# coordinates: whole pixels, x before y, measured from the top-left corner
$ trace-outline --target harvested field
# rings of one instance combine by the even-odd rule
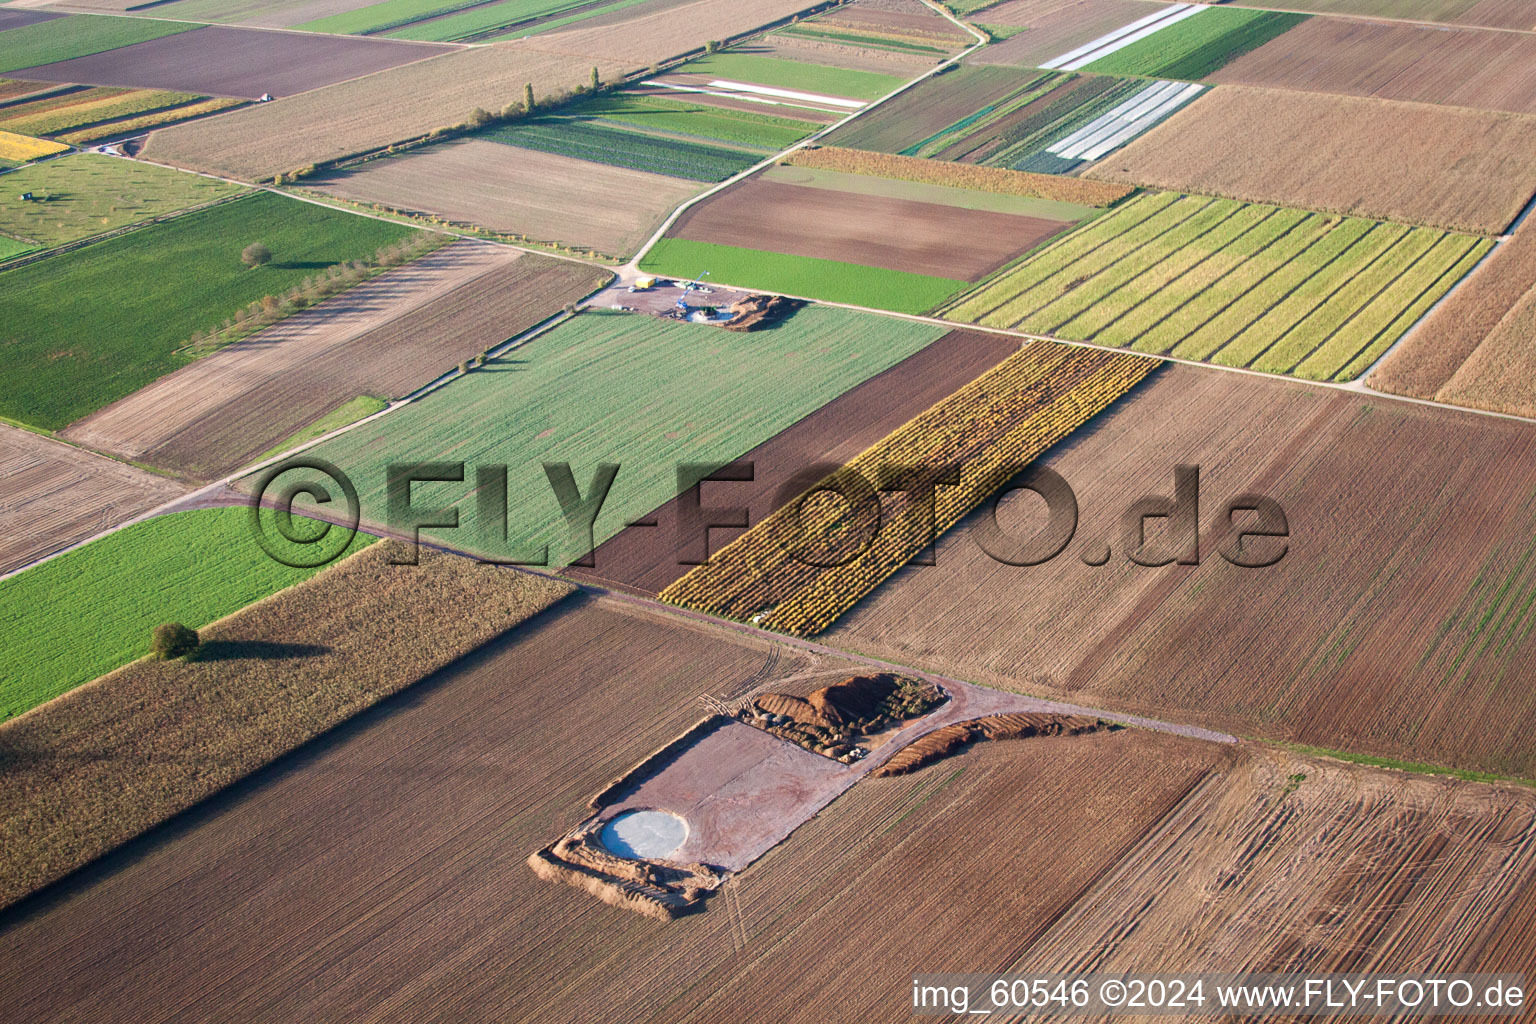
[[[387,273],[187,366],[71,426],[64,435],[123,457],[165,467],[187,476],[209,479],[234,471],[328,412],[362,394],[397,399],[457,365],[559,313],[565,304],[577,301],[609,279],[608,271],[466,240]]]
[[[1220,83],[1323,92],[1536,114],[1536,34],[1381,23],[1318,17],[1221,69],[1209,80]]]
[[[386,520],[385,468],[389,463],[450,458],[474,465],[509,463],[508,534],[501,537],[495,518],[482,523],[479,504],[466,500],[478,489],[473,468],[462,482],[418,485],[422,500],[463,505],[460,529],[422,532],[466,550],[504,557],[535,556],[547,544],[550,566],[563,566],[590,553],[586,540],[570,535],[542,463],[566,463],[585,494],[600,463],[620,464],[595,525],[594,543],[605,541],[632,520],[669,501],[708,472],[702,466],[730,462],[841,394],[943,336],[945,329],[829,308],[807,308],[765,330],[742,334],[635,314],[591,310],[420,400],[313,450],[351,475],[358,488],[364,520]]]
[[[184,492],[186,488],[167,479],[5,424],[0,424],[0,476],[6,480],[6,492],[0,500],[0,572],[4,574],[164,503]]]
[[[763,37],[761,41],[739,44],[732,52],[756,55],[782,60],[812,64],[824,64],[857,71],[913,77],[931,68],[948,51],[938,49],[932,54],[915,53],[905,48],[862,47],[846,42],[841,42],[825,33],[802,33],[790,27]]]
[[[862,152],[832,147],[819,147],[793,153],[784,161],[790,165],[878,176],[1074,203],[1090,206],[1109,206],[1130,194],[1132,190],[1123,186],[1106,187],[1102,184],[1002,168],[969,166],[905,156]]]
[[[563,29],[541,33],[528,43],[541,50],[618,62],[631,67],[644,67],[703,47],[708,40],[729,40],[780,20],[784,20],[812,5],[808,0],[699,0],[681,5],[669,5],[631,17],[630,12]]]
[[[8,642],[0,651],[0,721],[21,714],[107,672],[150,653],[152,629],[165,622],[180,622],[195,629],[312,576],[316,569],[288,567],[267,554],[252,538],[249,507],[189,510],[138,522],[0,581],[0,620],[6,623]],[[282,546],[270,520],[264,526],[280,555],[314,555],[314,549]],[[374,539],[360,534],[345,550],[364,547]],[[333,541],[326,550],[337,550],[341,544]]]
[[[193,360],[189,339],[269,295],[281,295],[318,271],[346,261],[370,258],[383,246],[399,243],[414,233],[408,227],[302,203],[271,193],[261,193],[184,215],[5,271],[0,278],[0,345],[6,345],[14,378],[0,398],[0,416],[57,430]],[[241,264],[240,249],[258,238],[276,255],[256,272]],[[145,266],[156,267],[156,274],[143,274]]]
[[[1226,756],[1224,747],[1137,731],[979,747],[944,769],[858,785],[761,862],[731,880],[706,912],[662,925],[537,878],[517,857],[571,826],[588,793],[698,716],[691,701],[703,689],[724,697],[756,682],[820,667],[804,655],[645,618],[608,602],[590,602],[539,618],[342,729],[2,919],[3,976],[17,1024],[77,1013],[105,1022],[173,1016],[192,999],[211,1018],[246,1012],[264,1019],[342,1019],[377,1013],[461,1019],[483,1015],[562,1021],[617,1014],[632,1020],[875,1019],[901,1011],[906,995],[863,971],[998,969],[1060,915]],[[996,927],[980,927],[972,916],[933,914],[923,930],[893,929],[890,917],[963,901],[983,887],[997,899]],[[272,969],[208,973],[206,966],[242,951]],[[831,943],[854,943],[870,952],[855,961],[823,954]],[[123,908],[140,927],[102,928],[106,907]],[[973,841],[979,808],[990,808],[989,842]],[[570,982],[554,993],[536,982],[557,974]],[[700,981],[680,993],[676,973],[685,969]],[[679,666],[711,665],[706,682]],[[70,962],[64,949],[92,951],[87,962]],[[622,679],[610,671],[616,660],[636,664]],[[127,984],[109,997],[108,975]],[[307,942],[314,953],[281,956]],[[1041,859],[1061,864],[1040,876]],[[455,735],[451,754],[438,741]],[[342,972],[357,984],[331,983]]]
[[[435,128],[463,121],[476,106],[495,111],[521,96],[525,83],[531,82],[540,101],[588,80],[593,59],[535,52],[523,47],[494,46],[456,50],[452,53],[236,111],[204,123],[162,129],[151,134],[140,155],[148,159],[250,180],[385,147],[391,143],[422,137]],[[615,64],[598,59],[599,71],[606,79],[621,69]]]
[[[664,601],[802,636],[820,633],[1039,456],[1126,394],[1160,364],[1154,360],[1033,342],[805,489],[798,503],[782,507],[659,595]],[[810,500],[829,491],[840,495],[833,501]],[[893,467],[922,467],[890,478]],[[905,486],[879,488],[881,481]]]
[[[700,189],[694,182],[535,151],[514,151],[496,142],[468,138],[307,180],[305,184],[349,200],[377,204],[404,212],[418,212],[545,242],[556,242],[614,256],[627,255],[639,247],[675,207]],[[581,181],[581,190],[569,188],[570,181]]]
[[[267,93],[284,97],[456,50],[449,47],[391,41],[305,35],[220,26],[202,26],[191,32],[180,33],[102,53],[29,68],[17,73],[33,80],[162,89],[253,99]]]
[[[0,72],[11,72],[21,68],[43,65],[107,51],[195,29],[201,27],[190,23],[92,15],[75,15],[69,17],[45,20],[4,30],[4,51],[0,55]]]
[[[736,184],[684,212],[668,233],[673,237],[706,243],[766,249],[792,255],[847,262],[899,271],[977,281],[1014,258],[1070,227],[1072,222],[788,184],[754,177]]]
[[[1415,21],[1437,22],[1463,25],[1526,30],[1536,28],[1536,19],[1525,0],[1283,0],[1274,4],[1275,8],[1308,13]]]
[[[189,662],[138,661],[0,728],[7,767],[0,790],[5,854],[0,864],[0,905],[7,905],[121,845],[434,672],[566,597],[573,589],[562,583],[429,552],[412,568],[390,565],[388,543],[377,545],[270,600],[253,605],[200,631],[202,653]],[[446,618],[437,613],[446,606],[460,610]]]
[[[1157,11],[1142,0],[1079,0],[1062,4],[1021,0],[988,9],[979,18],[983,23],[1021,27],[1029,29],[1002,42],[988,46],[969,59],[974,63],[1032,68]]]
[[[95,154],[78,154],[24,168],[5,177],[7,190],[50,196],[46,202],[31,204],[7,203],[0,207],[0,233],[50,247],[240,193],[244,187],[146,164]]]
[[[942,310],[951,319],[1073,340],[1132,347],[1139,351],[1324,380],[1350,380],[1372,365],[1441,296],[1467,272],[1493,243],[1475,236],[1207,198],[1164,193],[1144,195],[1056,243]]]
[[[1351,97],[1335,97],[1231,86],[1218,89],[1086,172],[1090,178],[1212,194],[1496,235],[1502,233],[1536,191],[1536,118]],[[1263,134],[1248,130],[1254,123],[1268,126]]]
[[[1211,778],[1164,821],[1154,837],[1115,866],[1094,891],[1019,957],[1017,969],[1046,972],[1186,971],[1191,963],[1218,964],[1225,971],[1410,972],[1436,976],[1457,972],[1516,970],[1529,963],[1531,931],[1512,927],[1505,914],[1536,890],[1536,808],[1529,790],[1451,783],[1262,750],[1248,752],[1224,778]],[[1501,960],[1500,949],[1523,951],[1519,961]]]
[[[1436,395],[1437,400],[1459,405],[1536,418],[1536,292],[1528,292],[1524,300],[1509,313]]]
[[[1367,381],[1372,388],[1418,398],[1454,401],[1445,390],[1455,377],[1461,380],[1456,390],[1464,404],[1527,415],[1517,394],[1499,394],[1529,386],[1530,377],[1521,375],[1518,353],[1503,353],[1509,341],[1519,342],[1517,310],[1523,310],[1536,294],[1536,223],[1528,219],[1441,305],[1437,307]]]
[[[124,120],[98,124],[60,136],[61,141],[77,146],[112,138],[120,139],[141,133],[147,130],[231,109],[244,105],[246,101],[236,98],[212,98],[203,101],[167,109]]]
[[[700,492],[704,506],[745,507],[749,523],[758,523],[779,507],[785,496],[781,492],[795,477],[819,466],[840,466],[926,408],[987,371],[1017,350],[1016,338],[956,330],[894,366],[841,395],[740,457],[738,461],[754,465],[753,482],[707,482]],[[687,572],[693,561],[704,559],[741,535],[741,528],[712,527],[708,552],[694,539],[681,534],[680,500],[671,500],[644,518],[657,526],[627,528],[596,548],[591,568],[572,567],[569,575],[655,595]]]
[[[910,569],[887,581],[822,639],[829,644],[982,682],[1094,706],[1197,723],[1231,732],[1477,771],[1536,777],[1536,746],[1522,724],[1535,710],[1530,692],[1511,683],[1534,672],[1532,538],[1536,533],[1536,431],[1523,424],[1176,365],[1042,460],[1072,485],[1081,512],[1075,542],[1046,566],[1014,568],[993,561],[975,543],[976,514],[939,546],[935,566]],[[1202,565],[1150,569],[1127,561],[1135,540],[1123,532],[1122,513],[1141,495],[1170,496],[1177,463],[1201,467]],[[1280,503],[1293,533],[1282,561],[1263,569],[1239,568],[1220,557],[1226,501],[1254,491]],[[1044,524],[1041,504],[1025,495],[1005,502],[998,522],[1006,533],[1029,538]],[[1108,544],[1114,557],[1102,569],[1087,566]]]

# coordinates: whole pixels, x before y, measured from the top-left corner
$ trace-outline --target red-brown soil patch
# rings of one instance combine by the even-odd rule
[[[1020,254],[1069,227],[1069,223],[890,198],[803,187],[751,178],[688,210],[670,233],[684,239],[773,251],[975,282]]]
[[[36,80],[161,89],[254,99],[266,93],[286,96],[453,51],[454,47],[398,41],[318,34],[210,26],[94,54],[18,71],[15,76]]]
[[[1315,16],[1276,39],[1230,63],[1209,78],[1213,82],[1296,89],[1536,114],[1536,34],[1371,22]]]

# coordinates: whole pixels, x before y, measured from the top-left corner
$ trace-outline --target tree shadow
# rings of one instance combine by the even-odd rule
[[[301,270],[309,270],[326,269],[335,264],[324,261],[278,261],[274,260],[267,265],[275,268]]]
[[[188,660],[203,662],[243,660],[277,660],[314,657],[329,653],[332,649],[323,645],[266,641],[262,640],[230,641],[215,640],[202,643]]]

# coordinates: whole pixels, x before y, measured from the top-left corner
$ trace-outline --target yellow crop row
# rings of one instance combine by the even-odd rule
[[[784,162],[790,165],[1029,197],[1100,207],[1109,206],[1133,192],[1129,186],[1047,174],[834,147],[818,147],[799,150],[789,155]]]
[[[24,162],[67,150],[69,146],[46,140],[0,130],[0,159],[16,162]]]
[[[91,127],[60,136],[61,140],[77,145],[92,142],[106,137],[120,135],[245,105],[249,101],[233,98],[213,98],[202,102],[160,111],[124,121],[116,121]]]
[[[850,499],[829,498],[788,504],[661,593],[663,600],[801,635],[817,634],[956,523],[1024,467],[1129,390],[1160,364],[1139,356],[1031,342],[1007,360],[876,443],[813,491],[833,486]],[[899,467],[907,491],[890,491],[882,503],[875,491],[883,477]],[[838,539],[856,538],[855,550],[839,552]],[[958,484],[938,485],[953,469],[958,470]]]

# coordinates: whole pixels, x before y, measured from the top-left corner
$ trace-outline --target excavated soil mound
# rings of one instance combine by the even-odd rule
[[[947,726],[926,735],[892,756],[886,763],[872,772],[872,776],[883,777],[909,773],[953,754],[974,742],[1029,738],[1039,736],[1076,735],[1121,728],[1111,723],[1093,718],[1036,713],[1012,713],[991,716]]]

